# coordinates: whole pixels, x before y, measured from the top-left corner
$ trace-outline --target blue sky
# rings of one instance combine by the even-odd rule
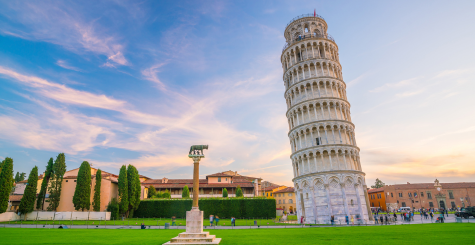
[[[369,185],[377,177],[389,184],[411,182],[431,182],[437,177],[441,182],[474,180],[475,174],[474,77],[475,35],[473,31],[475,3],[471,1],[243,1],[114,1],[47,1],[37,2],[0,1],[0,158],[13,157],[15,171],[28,172],[36,164],[43,172],[49,158],[61,152],[66,152],[68,169],[77,168],[84,159],[106,171],[117,173],[122,164],[134,164],[142,174],[155,178],[191,178],[192,164],[186,155],[191,144],[210,144],[201,166],[202,175],[228,170],[263,178],[277,183],[291,185],[292,174],[280,56],[284,43],[283,30],[292,18],[316,10],[329,24],[329,32],[337,42],[353,120],[356,126],[356,139],[361,151],[361,161]]]

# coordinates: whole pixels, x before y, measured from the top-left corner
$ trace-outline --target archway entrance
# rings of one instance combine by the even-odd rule
[[[439,203],[440,203],[439,206],[440,208],[445,209],[446,209],[444,201],[441,200]]]

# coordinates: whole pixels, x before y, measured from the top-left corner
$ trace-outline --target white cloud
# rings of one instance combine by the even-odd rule
[[[81,70],[80,69],[73,66],[68,65],[66,61],[62,60],[59,60],[55,63],[59,66],[63,68],[76,71],[81,72]]]

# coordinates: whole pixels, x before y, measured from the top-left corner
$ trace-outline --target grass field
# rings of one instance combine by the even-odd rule
[[[139,218],[132,218],[134,219],[129,219],[114,221],[102,221],[97,220],[85,221],[77,220],[79,221],[54,221],[54,224],[63,224],[70,225],[71,223],[74,225],[104,225],[105,223],[109,226],[114,225],[122,225],[120,226],[129,225],[134,225],[140,226],[142,222],[147,226],[164,226],[166,222],[172,224],[172,223],[170,218],[147,218],[143,219]],[[297,224],[290,224],[278,223],[277,220],[271,219],[236,219],[236,226],[247,226],[254,225],[254,221],[257,221],[257,224],[261,226],[273,225],[299,225]],[[53,221],[43,220],[36,221],[21,221],[22,224],[36,224],[41,225],[45,224],[49,225],[53,224]],[[219,226],[231,226],[231,219],[220,219]],[[176,219],[176,226],[182,226],[186,225],[185,219]],[[14,221],[12,222],[0,222],[0,224],[6,223],[9,224],[20,224],[20,221]],[[205,219],[203,225],[209,225],[209,220]]]
[[[475,224],[467,224],[448,223],[444,224],[406,225],[392,226],[313,228],[277,229],[227,230],[211,230],[210,233],[222,239],[221,245],[239,244],[316,244],[321,243],[344,244],[471,244],[475,239],[474,230]],[[56,229],[34,229],[0,228],[0,244],[66,244],[70,245],[79,244],[164,244],[183,230],[103,230],[68,229],[64,230]]]

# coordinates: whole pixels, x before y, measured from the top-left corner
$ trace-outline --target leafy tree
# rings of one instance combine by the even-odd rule
[[[25,221],[26,219],[26,214],[32,212],[34,209],[35,204],[37,187],[38,179],[38,168],[36,165],[31,171],[28,178],[28,182],[26,188],[25,188],[23,196],[20,202],[19,209],[20,213],[25,215]]]
[[[19,177],[19,182],[25,180],[26,176],[26,173],[22,172]]]
[[[151,185],[148,189],[148,198],[149,198],[153,197],[157,195],[157,193],[156,189],[152,186]]]
[[[13,185],[12,181],[13,177],[13,159],[7,157],[3,162],[2,171],[0,174],[0,213],[3,213],[7,211],[10,193]]]
[[[119,212],[122,214],[126,213],[128,209],[129,204],[128,195],[128,188],[127,173],[127,169],[125,165],[123,165],[120,170],[119,175],[118,181],[119,197]]]
[[[226,188],[224,188],[223,191],[223,197],[228,197],[228,192]]]
[[[163,193],[160,191],[158,191],[154,197],[157,198],[162,198]]]
[[[73,203],[76,210],[89,210],[91,205],[90,201],[91,187],[91,169],[90,165],[87,161],[83,161],[79,169],[77,179],[77,183],[74,194],[73,199]]]
[[[61,193],[62,185],[63,178],[66,171],[65,154],[63,153],[59,153],[54,163],[53,168],[53,172],[51,176],[52,181],[50,186],[49,189],[50,196],[49,201],[48,211],[56,211],[57,207],[59,206]]]
[[[128,202],[129,200],[128,215],[129,217],[129,213],[132,212],[137,209],[140,202],[141,186],[140,181],[139,174],[137,170],[133,165],[129,165],[127,168],[128,191]]]
[[[120,219],[119,218],[119,203],[116,198],[113,198],[109,203],[107,206],[107,211],[110,212],[111,212],[111,219],[116,220]]]
[[[238,184],[236,191],[236,197],[243,197],[243,193],[241,188]]]
[[[170,199],[171,197],[171,195],[169,191],[167,190],[166,190],[161,194],[161,198],[165,198]]]
[[[182,193],[182,198],[190,198],[190,193],[189,189],[187,185],[186,184],[183,188]]]
[[[94,191],[93,210],[96,211],[100,211],[100,207],[101,203],[100,201],[101,195],[100,197],[101,191],[102,172],[99,168],[98,171],[96,173],[95,182],[96,180]]]
[[[385,183],[384,184],[381,180],[380,181],[378,177],[375,182],[375,185],[371,186],[371,188],[376,188],[374,189],[384,187]]]
[[[36,209],[42,210],[44,205],[44,202],[46,195],[48,184],[52,174],[53,170],[53,164],[54,166],[53,158],[50,158],[48,162],[41,186],[40,193],[39,191],[36,207],[38,208]]]

